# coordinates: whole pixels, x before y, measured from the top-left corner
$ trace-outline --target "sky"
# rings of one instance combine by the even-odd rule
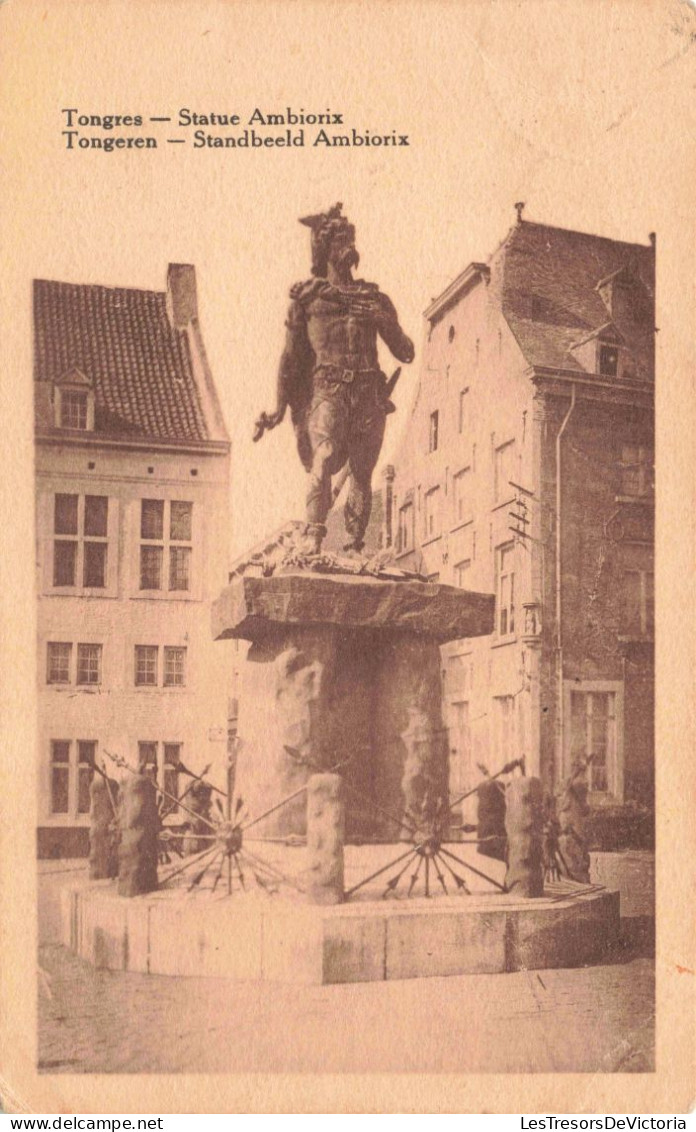
[[[4,300],[14,367],[24,383],[31,372],[30,285],[33,277],[164,290],[168,262],[189,262],[197,267],[200,318],[206,346],[233,444],[229,551],[234,557],[288,519],[303,515],[304,482],[289,422],[253,446],[250,437],[259,411],[272,408],[290,285],[310,274],[309,234],[297,218],[340,201],[357,229],[361,276],[378,282],[397,307],[402,325],[416,343],[417,361],[403,372],[382,455],[388,460],[416,389],[425,306],[472,260],[486,260],[515,221],[514,202],[524,200],[528,219],[646,244],[669,208],[688,212],[690,201],[667,184],[666,154],[679,156],[680,130],[693,128],[694,111],[682,97],[695,19],[689,7],[645,4],[637,5],[590,5],[570,16],[570,6],[545,3],[393,4],[272,3],[43,5],[29,1],[2,70],[16,110],[4,124],[4,149],[15,157],[9,184],[12,224]],[[111,152],[66,148],[64,107],[90,114],[177,115],[182,106],[200,113],[239,113],[242,124],[221,132],[238,133],[255,111],[284,113],[286,108],[341,113],[345,124],[327,132],[406,134],[408,147],[311,147],[316,130],[307,129],[304,149],[193,149],[191,131],[175,130],[187,145],[167,145],[170,126],[152,124],[159,148]],[[665,98],[679,100],[680,120],[664,119]],[[385,352],[382,365],[389,373],[395,364]]]

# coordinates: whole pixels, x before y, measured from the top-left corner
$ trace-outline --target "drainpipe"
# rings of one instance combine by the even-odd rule
[[[562,466],[561,456],[562,452],[561,440],[576,405],[576,387],[574,383],[571,387],[571,398],[570,405],[557,434],[556,441],[556,617],[557,635],[556,650],[557,660],[558,702],[557,706],[558,736],[557,763],[555,771],[557,777],[563,762],[564,746],[564,707],[563,662],[562,609],[562,564],[561,559],[562,537],[562,480],[561,476]]]

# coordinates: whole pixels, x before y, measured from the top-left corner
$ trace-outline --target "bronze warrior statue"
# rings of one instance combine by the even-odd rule
[[[338,203],[327,212],[303,218],[300,222],[311,228],[313,277],[292,287],[286,341],[279,368],[276,411],[262,414],[256,423],[255,440],[282,421],[289,405],[300,458],[310,477],[306,503],[308,547],[318,553],[326,530],[324,524],[333,501],[331,478],[347,466],[350,482],[344,522],[351,539],[345,549],[361,550],[371,508],[371,479],[383,442],[386,415],[395,408],[388,399],[399,372],[388,382],[378,365],[377,334],[400,362],[409,363],[414,359],[413,342],[402,332],[393,303],[374,283],[353,279],[352,270],[359,264],[354,228],[341,213],[342,205]]]

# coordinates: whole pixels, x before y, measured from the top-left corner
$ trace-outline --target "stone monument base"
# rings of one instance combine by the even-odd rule
[[[619,936],[619,894],[595,887],[572,897],[560,886],[548,886],[545,896],[532,900],[486,891],[484,882],[470,895],[435,894],[429,898],[378,899],[385,885],[382,877],[346,904],[312,905],[256,889],[227,896],[172,888],[132,898],[119,897],[113,881],[81,882],[62,891],[62,942],[97,968],[184,977],[225,977],[237,980],[300,984],[332,984],[582,966],[599,961]],[[348,848],[346,882],[362,876],[400,846]],[[299,858],[303,850],[286,850]]]
[[[393,581],[361,574],[326,574],[297,570],[266,577],[237,576],[212,605],[214,639],[241,638],[251,642],[239,679],[238,753],[236,791],[250,822],[266,815],[258,831],[269,837],[302,836],[306,833],[306,802],[300,791],[311,774],[338,770],[345,784],[345,839],[394,839],[429,826],[447,803],[448,743],[442,715],[441,644],[453,639],[490,634],[494,621],[494,597],[410,578]]]

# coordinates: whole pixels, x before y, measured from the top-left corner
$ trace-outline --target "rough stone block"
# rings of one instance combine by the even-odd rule
[[[127,952],[127,969],[132,972],[149,973],[149,905],[145,900],[139,899],[133,902],[129,901],[126,908]]]
[[[324,921],[323,946],[323,964],[322,981],[327,984],[381,981],[386,977],[386,916],[378,914],[370,916],[354,916],[326,917]]]
[[[544,910],[543,916],[532,911],[511,911],[508,915],[506,970],[510,971],[583,966],[597,961],[616,940],[619,928],[619,893],[599,893],[589,899],[578,897]]]
[[[263,916],[262,975],[264,981],[313,985],[320,985],[323,981],[323,937],[324,929],[321,910],[297,907],[291,909],[273,908],[269,906]]]
[[[182,900],[180,905],[175,906],[164,902],[151,902],[149,906],[150,932],[150,971],[154,973],[196,977],[200,972],[203,952],[205,948],[205,931],[196,912],[193,901]]]
[[[90,954],[90,961],[96,969],[128,970],[128,940],[125,901],[112,899],[108,894],[93,897],[86,915],[87,944]]]
[[[344,866],[345,814],[343,784],[339,774],[315,774],[310,777],[307,784],[307,868],[303,878],[306,884],[308,898],[313,904],[339,904],[344,898]]]
[[[201,962],[199,975],[213,977],[229,977],[239,981],[259,981],[262,976],[262,912],[260,907],[252,907],[250,902],[240,901],[239,912],[234,922],[234,929],[230,931],[230,923],[222,903],[217,904],[201,923],[204,942],[199,954]]]
[[[427,976],[444,976],[465,973],[495,973],[505,970],[505,913],[492,911],[482,915],[465,911],[439,912],[434,909],[429,914],[406,912],[391,915],[387,921],[386,956],[386,978],[391,980]]]
[[[157,807],[155,786],[151,779],[143,775],[126,778],[122,785],[119,817],[121,832],[118,856],[119,863],[118,890],[121,896],[131,898],[157,889],[157,869],[159,817]]]
[[[505,793],[506,814],[505,821],[508,848],[505,884],[507,891],[513,895],[531,898],[541,898],[544,892],[543,859],[543,793],[541,780],[531,777],[518,777],[510,780]]]
[[[235,578],[212,605],[213,639],[239,638],[258,639],[271,625],[318,624],[396,632],[405,631],[425,635],[443,644],[450,640],[491,634],[494,626],[494,595],[463,591],[455,587],[418,581],[392,581],[353,575],[324,575],[306,572],[262,578],[245,575]]]

